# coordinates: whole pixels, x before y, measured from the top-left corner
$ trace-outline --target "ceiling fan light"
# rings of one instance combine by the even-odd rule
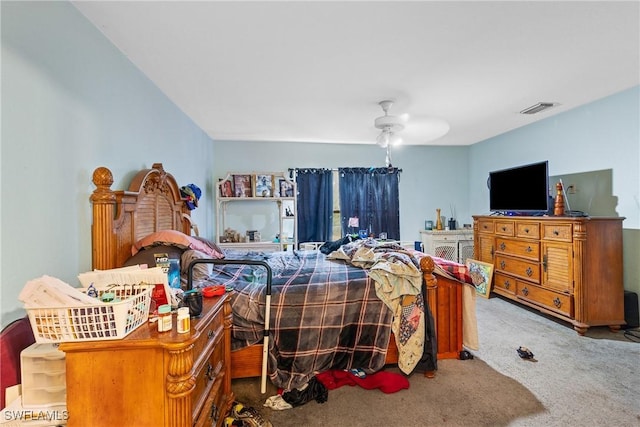
[[[376,139],[376,142],[380,147],[385,148],[389,146],[391,135],[387,130],[383,130],[378,136]]]

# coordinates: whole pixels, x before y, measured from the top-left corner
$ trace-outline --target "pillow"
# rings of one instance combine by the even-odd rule
[[[212,259],[209,255],[197,250],[188,249],[182,253],[181,262],[181,270],[183,278],[188,276],[188,268],[191,262],[197,259]],[[211,274],[213,270],[213,264],[199,263],[194,266],[192,277],[194,283],[206,280]]]
[[[215,258],[224,258],[224,251],[215,243],[205,238],[197,236],[192,236],[193,238],[198,240],[205,244],[206,245],[213,251],[214,251],[221,255],[218,257],[212,257]]]
[[[184,250],[176,246],[170,245],[159,245],[140,250],[123,264],[126,266],[131,266],[141,264],[146,264],[149,268],[156,267],[156,261],[155,254],[167,254],[169,259],[176,259],[180,260]]]
[[[162,230],[164,231],[155,232],[134,243],[132,247],[132,255],[135,255],[140,249],[162,245],[169,246],[175,246],[183,250],[190,249],[194,249],[203,252],[213,258],[219,258],[223,257],[223,253],[214,250],[209,246],[201,241],[193,237],[176,230]]]

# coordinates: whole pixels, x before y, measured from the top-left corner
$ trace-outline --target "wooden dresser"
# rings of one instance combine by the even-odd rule
[[[474,216],[474,255],[477,260],[492,263],[494,268],[493,292],[500,295],[571,323],[576,331],[582,336],[591,326],[607,325],[613,331],[619,330],[624,323],[624,304],[622,238],[622,217],[606,218]]]
[[[122,340],[63,343],[59,348],[66,353],[67,408],[69,412],[68,426],[182,426],[223,425],[224,417],[234,398],[231,389],[230,363],[231,325],[231,310],[227,296],[205,299],[201,317],[191,319],[191,329],[189,333],[178,334],[176,330],[176,318],[174,313],[172,332],[158,333],[156,322],[143,325]]]

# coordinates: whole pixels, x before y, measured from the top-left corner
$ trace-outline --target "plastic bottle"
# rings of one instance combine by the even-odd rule
[[[186,333],[190,331],[190,315],[188,307],[182,307],[178,309],[177,322],[177,329],[178,333]]]
[[[172,320],[171,307],[169,304],[165,304],[158,307],[158,322],[157,320],[158,328],[158,332],[164,332],[172,330]]]

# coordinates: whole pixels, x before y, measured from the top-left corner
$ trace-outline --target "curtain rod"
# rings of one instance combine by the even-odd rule
[[[328,169],[332,171],[340,171],[338,170],[342,168],[328,168],[313,167],[309,167],[305,168],[288,168],[289,173],[298,169]],[[373,169],[389,169],[389,167],[370,167]],[[390,167],[397,170],[398,172],[402,172],[401,168]],[[357,167],[345,167],[345,169],[352,169]],[[365,168],[367,167],[363,167],[361,168]]]

